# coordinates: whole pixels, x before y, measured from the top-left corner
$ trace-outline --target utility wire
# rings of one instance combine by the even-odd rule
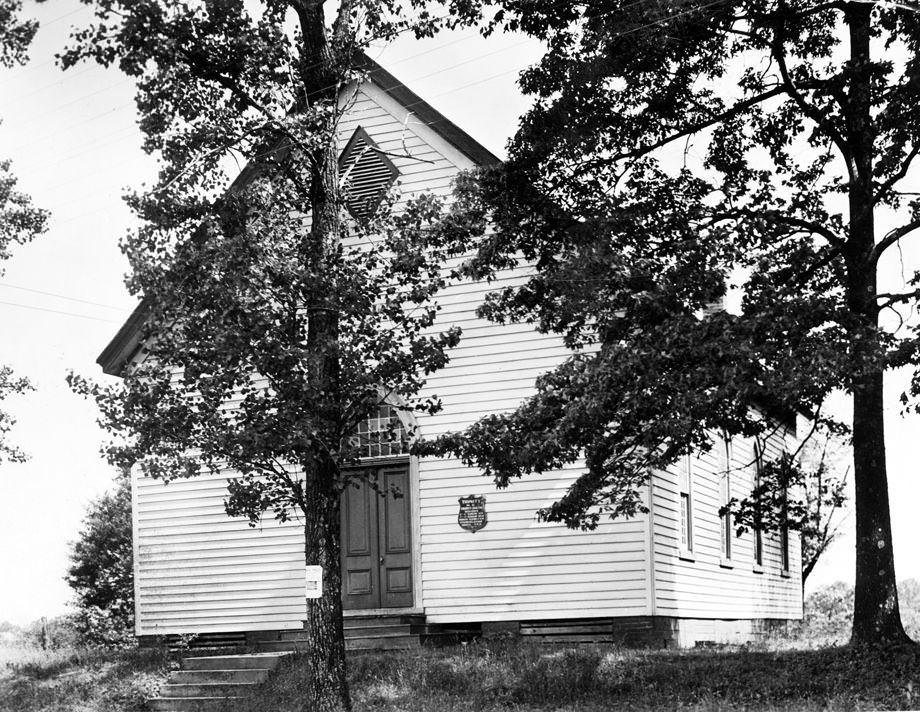
[[[57,58],[53,57],[37,65],[29,64],[14,72],[9,76],[0,81],[0,86],[36,69],[42,68],[54,63]],[[39,22],[39,30],[52,25],[84,10],[81,6],[47,22]]]
[[[105,308],[121,312],[125,312],[124,308],[112,305],[74,297],[27,287],[0,282],[0,287],[38,294],[99,307]]]
[[[706,8],[732,1],[733,0],[713,0],[694,7],[615,34],[615,36],[624,36],[636,33],[648,28],[663,24]],[[430,98],[439,98],[475,86],[479,85],[516,72],[522,71],[523,68],[512,68],[430,96]],[[485,55],[480,55],[474,58],[453,64],[441,70],[417,77],[408,81],[415,82],[448,71],[456,67],[464,65],[483,57],[500,53],[522,45],[530,41],[529,39],[512,45],[495,50]],[[644,4],[644,0],[639,0],[610,11],[596,15],[592,19],[617,12],[621,12],[626,9]],[[430,49],[412,56],[404,58],[398,62],[400,63],[437,51],[440,47]],[[91,211],[59,222],[69,222],[91,214],[96,211]],[[95,143],[93,148],[101,148],[116,142]],[[264,153],[253,156],[250,160],[254,160],[271,154],[272,150]],[[451,44],[473,38],[473,34],[469,36],[455,39]],[[74,157],[95,149],[89,149],[75,153],[67,158]],[[888,0],[859,0],[867,3],[882,2]],[[420,100],[403,108],[409,109],[425,100]],[[416,123],[416,125],[430,126],[438,122]],[[419,25],[409,25],[400,32],[405,32]],[[103,89],[97,93],[125,83],[121,82]],[[406,87],[407,83],[401,82],[394,86]],[[119,134],[126,133],[123,129]],[[42,169],[48,164],[42,164]],[[82,98],[88,98],[92,94]],[[58,159],[54,162],[58,162],[62,159]]]
[[[67,316],[109,323],[122,323],[116,320],[65,311],[25,304],[4,301],[0,301],[0,305],[10,306],[15,307]]]

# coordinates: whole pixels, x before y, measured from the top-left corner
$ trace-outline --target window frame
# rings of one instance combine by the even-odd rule
[[[724,435],[721,437],[725,462],[725,466],[721,474],[720,483],[720,507],[727,507],[731,499],[731,475],[733,455],[732,439]],[[732,542],[733,536],[731,520],[731,512],[729,508],[719,516],[720,522],[720,565],[730,569],[733,565],[732,558]]]
[[[781,511],[781,525],[779,535],[780,555],[781,559],[780,570],[782,576],[789,577],[791,565],[790,560],[789,530],[788,517],[788,481],[784,481],[783,485]],[[783,457],[784,459],[788,456],[784,449]]]
[[[693,510],[693,500],[692,477],[693,470],[691,454],[687,454],[683,463],[683,471],[679,479],[678,496],[678,503],[679,525],[678,540],[679,558],[688,561],[695,561],[694,551]]]
[[[753,569],[755,573],[763,573],[763,533],[760,527],[762,523],[762,517],[760,513],[760,497],[758,496],[755,502],[755,526],[753,530]],[[754,461],[754,485],[753,489],[756,490],[762,485],[762,475],[764,448],[760,438],[755,438],[753,447]]]

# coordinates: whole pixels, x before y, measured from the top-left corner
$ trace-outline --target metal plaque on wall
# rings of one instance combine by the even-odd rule
[[[472,532],[476,532],[484,528],[488,521],[487,514],[485,508],[485,496],[472,495],[459,498],[459,504],[458,523],[461,528]]]

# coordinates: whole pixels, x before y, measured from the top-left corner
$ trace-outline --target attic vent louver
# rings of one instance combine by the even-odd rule
[[[340,171],[342,178],[346,204],[351,215],[357,219],[365,219],[373,214],[398,176],[398,170],[385,154],[376,149],[376,145],[363,128],[358,127],[348,142],[339,159]]]

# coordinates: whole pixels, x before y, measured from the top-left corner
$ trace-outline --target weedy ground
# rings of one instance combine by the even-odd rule
[[[147,710],[146,700],[155,693],[167,676],[170,662],[162,651],[134,649],[115,651],[88,649],[45,650],[28,647],[0,647],[0,712],[141,712]]]
[[[507,712],[631,710],[847,710],[920,709],[920,645],[892,650],[858,652],[846,647],[814,647],[802,643],[776,642],[769,646],[717,650],[663,651],[630,650],[611,646],[555,648],[511,641],[495,641],[439,649],[359,655],[350,658],[349,677],[356,712]],[[177,661],[155,651],[92,652],[50,652],[22,650],[0,655],[0,709],[4,712],[139,712],[147,709],[144,700],[153,693]],[[302,712],[306,689],[305,658],[290,656],[254,698],[226,708],[226,712]]]

